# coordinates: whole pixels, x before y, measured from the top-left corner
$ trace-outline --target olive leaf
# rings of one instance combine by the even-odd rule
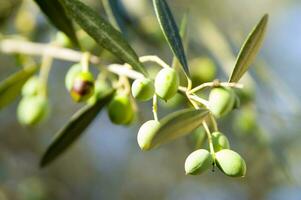
[[[183,17],[182,18],[180,28],[180,36],[183,42],[183,46],[186,51],[188,44],[188,40],[187,36],[188,30],[187,26],[188,22],[188,13],[185,13]],[[180,65],[179,61],[175,55],[173,58],[172,65],[172,67],[177,69],[181,66],[178,65]]]
[[[122,11],[120,8],[121,5],[120,4],[121,2],[120,1],[112,0],[102,0],[103,5],[106,13],[108,17],[109,21],[113,26],[113,27],[117,29],[123,33],[125,33],[125,25],[121,15]]]
[[[102,109],[111,99],[113,96],[114,92],[110,91],[105,95],[100,98],[95,104],[89,104],[84,107],[78,111],[74,114],[66,125],[60,130],[58,132],[42,157],[40,164],[41,167],[44,167],[49,164],[69,148],[73,144],[96,117],[97,115]]]
[[[268,16],[266,13],[261,19],[259,23],[255,26],[253,30],[249,35],[243,45],[238,55],[234,69],[229,79],[229,82],[238,82],[243,75],[249,68],[251,63],[252,63],[262,44],[265,34],[268,21]]]
[[[206,109],[201,109],[195,110],[194,108],[190,108],[188,109],[184,109],[173,113],[165,117],[161,120],[160,121],[160,126],[154,135],[150,144],[150,148],[153,148],[177,138],[184,136],[190,133],[195,129],[201,125],[203,120],[207,115],[210,112]]]
[[[70,16],[73,19],[101,46],[106,49],[125,62],[129,64],[136,70],[146,75],[146,72],[139,60],[138,56],[128,43],[123,37],[121,33],[117,30],[104,19],[100,16],[92,9],[78,0],[60,0],[63,4],[67,12]]]
[[[173,53],[177,58],[178,59],[187,75],[189,75],[189,70],[185,53],[178,28],[168,5],[165,0],[153,0],[153,2],[157,18],[159,22],[160,26],[169,45]]]
[[[79,46],[74,27],[71,20],[69,18],[66,14],[66,13],[62,5],[59,1],[60,0],[35,0],[35,1],[40,8],[42,12],[46,15],[51,23],[59,30],[65,33],[70,39],[74,44],[75,46]]]
[[[0,109],[1,109],[12,102],[13,101],[20,95],[22,88],[22,87],[27,80],[37,71],[37,67],[35,66],[30,66],[32,67],[27,67],[11,75],[6,79],[0,83]]]

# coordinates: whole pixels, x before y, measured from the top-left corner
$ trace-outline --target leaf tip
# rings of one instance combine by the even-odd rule
[[[267,13],[265,13],[262,18],[261,21],[262,23],[267,24],[269,19],[269,14]]]

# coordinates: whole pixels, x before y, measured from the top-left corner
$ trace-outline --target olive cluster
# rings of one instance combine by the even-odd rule
[[[47,116],[49,109],[49,103],[46,96],[45,91],[45,87],[44,89],[43,84],[40,83],[39,77],[35,76],[33,76],[23,85],[22,90],[22,98],[19,104],[17,109],[17,113],[18,121],[23,125],[28,126],[32,126],[37,124],[47,117],[45,116]]]
[[[224,134],[218,131],[214,131],[213,133],[208,132],[210,139],[211,146],[212,144],[211,152],[205,149],[199,149],[191,153],[187,158],[185,164],[185,168],[186,174],[196,175],[202,173],[207,169],[216,165],[225,174],[232,177],[241,177],[245,176],[246,170],[246,166],[245,162],[239,154],[232,150],[230,150],[229,140]],[[132,86],[132,90],[133,96],[140,100],[149,100],[154,93],[164,100],[167,100],[173,97],[177,92],[179,85],[179,78],[177,73],[174,69],[168,68],[164,68],[157,74],[153,88],[151,80],[145,79],[135,81]],[[239,106],[239,99],[233,90],[228,87],[214,87],[210,92],[207,107],[210,111],[213,117],[219,118],[227,115],[235,108]],[[151,142],[160,126],[160,121],[154,119],[146,122],[141,126],[138,132],[137,139],[139,145],[142,150],[150,150],[151,146]]]
[[[137,79],[133,82],[130,90],[133,97],[139,101],[147,101],[152,99],[155,94],[166,101],[173,97],[177,92],[179,85],[179,77],[177,73],[174,69],[170,68],[163,68],[157,75],[154,81],[148,78],[143,78]],[[66,87],[70,94],[73,100],[77,102],[87,101],[88,103],[92,103],[96,101],[104,92],[111,87],[103,80],[98,80],[94,81],[92,74],[89,72],[83,72],[81,64],[74,64],[69,70],[66,75],[65,83]],[[121,87],[117,90],[115,95],[108,105],[107,108],[109,118],[112,123],[122,125],[127,125],[134,121],[136,115],[134,102],[130,94],[126,90]]]
[[[147,101],[160,98],[167,102],[176,95],[180,87],[180,78],[178,72],[174,69],[170,67],[163,67],[156,75],[154,79],[144,77],[134,80],[130,88],[127,90],[119,85],[116,86],[117,90],[107,107],[108,115],[112,123],[123,125],[128,125],[133,122],[136,116],[136,108],[134,99],[141,101]],[[232,177],[241,177],[245,175],[246,171],[246,166],[245,162],[238,153],[230,149],[229,140],[224,134],[216,129],[211,133],[207,126],[208,149],[199,149],[191,153],[187,158],[185,162],[185,168],[186,174],[197,175],[212,167],[216,166],[225,174]],[[65,77],[65,85],[72,99],[76,102],[85,102],[89,104],[93,104],[105,94],[111,87],[105,80],[99,77],[95,80],[92,73],[87,70],[87,68],[83,67],[83,63],[78,63],[70,67]],[[44,119],[48,112],[48,103],[45,90],[38,76],[33,76],[24,85],[22,91],[23,98],[20,103],[18,109],[18,117],[20,122],[25,125],[34,125]],[[219,118],[227,115],[235,108],[239,106],[239,99],[232,88],[216,85],[211,90],[206,104],[201,105],[209,110],[212,118]],[[156,111],[154,111],[154,119],[146,122],[140,127],[137,135],[137,139],[139,146],[142,150],[150,150],[152,141],[161,124],[157,116]],[[210,77],[199,76],[195,71],[194,80],[202,83],[213,79],[213,75],[209,72]],[[195,63],[199,64],[202,60],[196,60]],[[212,71],[212,65],[207,64]],[[189,98],[185,92],[183,95]]]
[[[186,159],[185,164],[185,170],[186,174],[195,175],[201,174],[208,169],[215,165],[225,174],[232,177],[241,177],[245,176],[246,170],[246,166],[245,162],[241,156],[230,148],[229,142],[227,138],[222,132],[216,131],[211,134],[214,153],[210,153],[207,149],[200,149],[196,150],[189,155]]]

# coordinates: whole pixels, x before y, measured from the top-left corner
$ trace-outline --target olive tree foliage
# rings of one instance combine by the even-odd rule
[[[198,143],[208,142],[207,148],[203,147],[198,148],[187,157],[185,164],[186,174],[197,175],[216,165],[224,174],[233,177],[243,177],[246,173],[246,164],[243,158],[230,148],[230,142],[224,133],[220,132],[217,119],[225,117],[234,109],[239,109],[240,103],[240,94],[244,87],[239,81],[249,68],[254,60],[263,42],[268,20],[268,14],[264,15],[248,35],[241,48],[228,81],[216,80],[214,67],[209,59],[198,59],[188,62],[185,51],[187,47],[187,30],[188,12],[184,15],[179,29],[168,4],[165,0],[153,0],[153,6],[158,23],[174,58],[172,63],[167,63],[158,55],[138,55],[124,33],[120,19],[117,1],[103,0],[104,7],[108,16],[108,20],[99,15],[95,10],[78,0],[34,0],[40,9],[58,31],[56,39],[49,44],[36,43],[3,37],[1,41],[0,50],[6,53],[17,53],[29,56],[41,56],[42,60],[41,65],[29,62],[19,71],[0,82],[0,110],[8,105],[21,95],[22,99],[19,103],[17,113],[19,122],[25,126],[35,126],[45,119],[49,112],[47,88],[49,84],[47,80],[54,59],[61,59],[77,63],[69,68],[65,78],[66,90],[75,103],[80,103],[84,106],[70,118],[67,124],[58,131],[43,155],[40,162],[41,167],[47,166],[70,147],[79,137],[105,107],[111,122],[117,125],[130,126],[135,119],[138,109],[136,101],[152,101],[153,118],[141,125],[137,135],[138,146],[144,151],[151,150],[164,144],[192,133],[196,134],[198,138]],[[180,94],[189,104],[186,108],[175,111],[160,119],[158,115],[158,98],[167,102],[171,101]],[[95,44],[111,53],[120,62],[116,63],[104,64],[101,57],[94,53],[88,44]],[[152,63],[162,68],[153,78],[145,67],[145,63]],[[97,69],[98,74],[93,74],[90,69],[91,65]],[[84,33],[86,37],[79,37],[78,31]],[[17,48],[7,48],[15,45]]]

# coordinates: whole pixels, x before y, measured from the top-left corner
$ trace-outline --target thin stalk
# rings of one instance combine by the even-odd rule
[[[153,97],[153,103],[152,108],[154,119],[154,120],[158,121],[158,112],[157,114],[158,110],[157,101],[157,97],[156,93]]]
[[[47,56],[43,56],[42,58],[42,62],[40,70],[39,78],[40,84],[40,89],[41,95],[46,96],[47,96],[47,86],[49,74],[52,65],[53,59],[51,57]]]
[[[169,68],[170,66],[157,56],[155,55],[146,55],[148,56],[143,56],[139,58],[140,62],[154,62],[158,64],[160,66],[164,68]]]

